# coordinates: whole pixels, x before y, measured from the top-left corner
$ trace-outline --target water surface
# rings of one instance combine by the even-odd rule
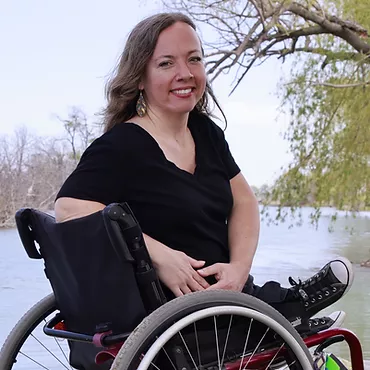
[[[262,224],[260,242],[252,272],[257,283],[261,284],[268,280],[279,280],[284,286],[288,286],[288,276],[299,277],[303,279],[310,276],[332,258],[341,254],[350,259],[354,264],[354,269],[356,274],[353,286],[348,294],[331,307],[326,309],[322,314],[329,313],[334,310],[343,310],[347,312],[345,327],[354,331],[359,337],[362,343],[365,359],[370,360],[370,268],[360,267],[360,262],[370,258],[370,214],[363,214],[354,219],[339,215],[334,232],[328,233],[331,210],[324,210],[324,215],[321,219],[317,230],[306,223],[300,227],[289,228],[287,223],[274,226]],[[42,261],[29,259],[23,249],[15,229],[0,230],[0,347],[11,329],[28,308],[51,291],[48,282],[44,276]],[[341,345],[335,349],[335,353],[348,358],[348,353],[345,345]],[[304,209],[304,219],[310,210]],[[352,233],[348,230],[353,228]]]

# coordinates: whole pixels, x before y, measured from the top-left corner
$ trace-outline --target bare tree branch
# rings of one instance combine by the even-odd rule
[[[324,82],[318,82],[314,81],[310,82],[312,85],[329,87],[332,88],[346,88],[361,87],[365,86],[370,85],[370,80],[367,81],[355,83],[341,84],[336,84]]]
[[[338,18],[334,16],[329,16],[321,17],[313,12],[306,9],[299,4],[293,2],[289,8],[293,13],[300,16],[306,20],[311,21],[321,26],[332,34],[337,36],[348,42],[354,49],[361,53],[366,54],[370,54],[370,45],[361,39],[360,35],[364,34],[367,35],[367,30],[360,26],[354,23],[350,22],[343,21]]]
[[[237,78],[232,91],[238,86],[241,80],[258,59],[264,59],[275,56],[282,59],[293,53],[308,53],[322,55],[325,59],[322,65],[322,69],[330,62],[349,60],[358,63],[370,63],[370,44],[367,39],[368,33],[366,29],[360,25],[327,12],[318,1],[306,0],[297,1],[279,0],[250,0],[246,1],[224,0],[162,0],[167,7],[185,12],[198,22],[206,24],[217,32],[219,38],[208,43],[206,58],[211,58],[206,61],[207,71],[211,81],[215,80],[222,72],[227,73],[237,65]],[[335,36],[332,49],[321,48],[315,39],[321,35],[331,35]]]
[[[18,128],[12,136],[0,136],[0,227],[14,227],[14,214],[20,207],[32,207],[45,210],[52,209],[55,197],[63,182],[76,166],[75,158],[78,152],[83,151],[93,138],[97,130],[90,124],[88,124],[85,114],[81,110],[73,109],[67,120],[60,120],[68,127],[64,126],[67,138],[55,138],[35,137],[29,133],[25,127]],[[73,134],[73,146],[70,144]]]

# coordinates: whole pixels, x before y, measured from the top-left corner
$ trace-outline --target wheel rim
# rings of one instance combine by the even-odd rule
[[[285,343],[291,350],[296,358],[285,364],[281,369],[289,369],[293,364],[300,365],[297,369],[312,370],[310,362],[303,350],[292,336],[284,327],[274,320],[264,314],[249,308],[232,306],[218,306],[208,308],[192,313],[176,322],[163,332],[154,342],[141,359],[138,370],[155,369],[162,369],[158,365],[153,363],[153,361],[163,348],[174,336],[179,334],[185,328],[199,320],[212,317],[217,325],[217,317],[228,315],[232,317],[236,315],[250,319],[248,334],[254,322],[262,323],[279,335],[284,341],[276,355],[267,360],[261,369],[269,369],[279,356],[279,351],[283,349]],[[260,355],[260,346],[266,334],[262,334],[261,339],[253,351],[248,347],[249,335],[245,338],[244,346],[244,350],[241,355],[245,358],[244,362],[240,362],[240,369],[246,369],[253,368],[248,366],[256,363],[253,358],[257,361],[257,356]],[[219,369],[227,369],[230,367],[225,366],[225,357],[226,345],[222,347],[218,345],[217,330],[215,330],[216,343],[215,352],[217,355],[217,362],[216,367]],[[202,350],[198,347],[194,354],[188,353],[192,368],[197,369],[203,369],[205,365],[197,362],[196,358]],[[185,351],[188,351],[188,346],[184,343]],[[172,361],[172,368],[177,369]],[[166,352],[165,356],[170,356]],[[248,349],[248,353],[244,351]]]

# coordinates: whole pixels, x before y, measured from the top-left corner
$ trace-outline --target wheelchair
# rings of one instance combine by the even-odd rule
[[[17,228],[23,245],[30,259],[44,259],[45,273],[51,285],[53,292],[33,306],[19,321],[8,336],[0,352],[0,370],[36,369],[131,370],[135,369],[214,370],[252,369],[263,370],[284,369],[299,370],[326,369],[319,366],[319,358],[327,347],[334,343],[346,341],[350,350],[352,369],[364,370],[363,357],[360,342],[354,333],[345,329],[331,329],[302,337],[286,319],[269,305],[247,294],[228,291],[210,291],[196,292],[174,299],[168,300],[151,262],[139,225],[128,205],[115,203],[94,214],[62,223],[56,223],[53,216],[30,208],[20,209],[16,215]]]

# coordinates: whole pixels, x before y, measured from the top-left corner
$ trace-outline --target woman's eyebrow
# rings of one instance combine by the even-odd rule
[[[199,53],[201,53],[201,50],[197,49],[195,49],[190,51],[189,50],[188,55],[198,52]]]
[[[167,58],[172,59],[176,58],[174,56],[170,55],[161,55],[154,60],[157,61],[160,59]]]
[[[165,58],[171,59],[175,59],[175,56],[168,54],[164,55],[161,55],[154,60],[157,61],[160,59]],[[201,53],[201,50],[197,49],[195,49],[190,51],[186,54],[189,55],[197,52],[200,53]]]

